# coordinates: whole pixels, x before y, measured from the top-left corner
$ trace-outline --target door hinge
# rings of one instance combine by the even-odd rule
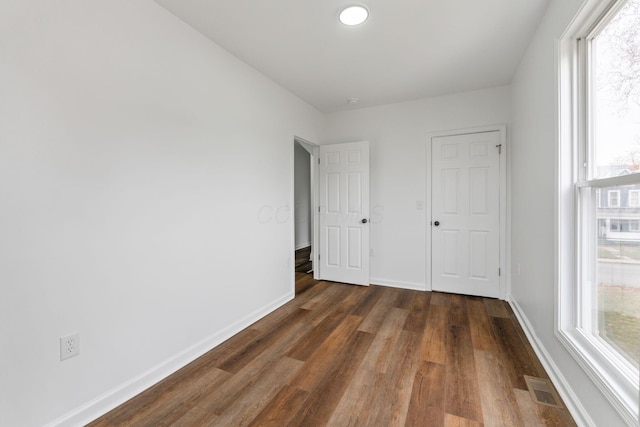
[[[497,146],[496,144],[496,148],[498,148],[498,151],[500,155],[502,151],[502,144],[498,144]]]
[[[321,161],[319,157],[318,159],[318,164],[320,164],[320,160]]]
[[[501,268],[497,269],[499,270],[498,273],[499,271],[499,276],[501,276]]]
[[[319,205],[318,207],[318,213],[322,212],[321,211],[321,207]]]

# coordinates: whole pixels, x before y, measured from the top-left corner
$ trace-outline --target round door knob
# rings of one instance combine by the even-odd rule
[[[436,227],[440,225],[440,222],[439,221],[435,221],[434,224]]]
[[[363,224],[365,224],[369,221],[366,219],[362,219],[361,222]]]

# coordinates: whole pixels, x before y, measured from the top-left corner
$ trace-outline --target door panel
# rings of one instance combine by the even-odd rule
[[[340,260],[341,256],[340,252],[341,246],[340,231],[340,227],[332,226],[327,226],[326,231],[327,235],[326,244],[327,251],[326,262],[327,266],[334,267],[340,267]]]
[[[320,146],[320,227],[321,233],[319,271],[320,279],[354,284],[369,285],[369,147],[368,142],[352,143]]]
[[[432,141],[432,290],[492,297],[499,297],[500,237],[500,166],[499,155],[500,133],[496,131],[481,133],[436,137]]]
[[[350,227],[348,229],[348,245],[349,249],[348,262],[348,268],[355,269],[362,269],[362,228]]]

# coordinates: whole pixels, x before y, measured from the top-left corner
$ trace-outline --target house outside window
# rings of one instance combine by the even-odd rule
[[[620,220],[618,220],[614,219],[610,221],[610,230],[615,232],[620,231],[621,227],[620,222]]]
[[[559,103],[560,107],[558,218],[558,337],[630,425],[638,425],[640,343],[640,259],[640,119],[640,0],[588,0],[587,5],[562,38],[559,53]]]

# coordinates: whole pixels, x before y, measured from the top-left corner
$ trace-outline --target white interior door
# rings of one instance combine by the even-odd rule
[[[501,148],[499,131],[493,131],[432,138],[432,220],[431,224],[432,248],[432,290],[491,297],[500,297],[500,158]]]
[[[365,285],[369,283],[369,142],[350,143],[320,146],[319,186],[320,194],[319,208],[320,212],[320,245],[319,274],[321,279],[346,283]]]

